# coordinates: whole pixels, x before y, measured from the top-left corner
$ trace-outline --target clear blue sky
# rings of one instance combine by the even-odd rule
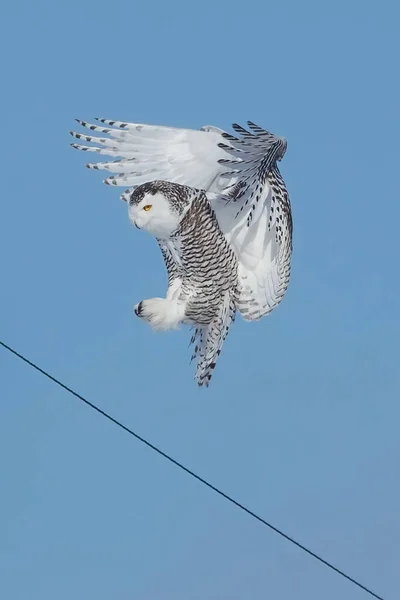
[[[399,216],[399,9],[396,2],[348,1],[212,2],[44,1],[3,2],[0,11],[2,175],[0,337],[232,495],[381,594],[394,600],[400,587],[400,533]],[[8,600],[146,600],[362,600],[366,595],[169,464],[0,349],[0,596]],[[282,168],[293,202],[295,232],[292,281],[285,302],[268,318],[254,325],[237,321],[227,341],[209,390],[197,390],[189,364],[188,331],[157,335],[132,315],[133,303],[165,291],[164,267],[156,243],[130,225],[118,191],[101,185],[101,174],[84,170],[85,156],[70,149],[68,132],[77,117],[90,120],[93,116],[197,128],[206,123],[226,128],[249,119],[289,139]]]

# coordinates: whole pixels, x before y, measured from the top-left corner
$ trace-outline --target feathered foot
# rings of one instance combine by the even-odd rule
[[[150,299],[144,300],[135,305],[134,310],[135,314],[149,323],[154,330],[163,330],[176,329],[183,319],[185,315],[185,306],[169,299],[157,298]]]

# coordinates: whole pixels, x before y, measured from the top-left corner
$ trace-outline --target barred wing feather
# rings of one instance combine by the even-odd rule
[[[232,126],[242,137],[235,137],[229,134],[222,134],[227,143],[220,143],[226,151],[231,153],[230,160],[220,159],[220,163],[229,166],[236,179],[224,191],[222,198],[214,197],[213,203],[221,226],[228,240],[232,245],[239,260],[239,269],[240,291],[237,308],[245,320],[256,320],[271,312],[280,302],[285,294],[289,283],[292,248],[292,218],[289,196],[283,179],[276,164],[283,156],[286,150],[286,141],[268,132],[249,122],[250,132],[237,125]],[[224,198],[229,198],[230,202],[223,202]]]

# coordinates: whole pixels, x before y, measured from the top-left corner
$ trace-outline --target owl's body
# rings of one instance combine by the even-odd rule
[[[119,158],[110,162],[88,163],[87,168],[110,171],[114,174],[104,180],[107,185],[130,186],[120,197],[129,203],[129,216],[139,228],[146,229],[157,238],[168,270],[169,284],[166,298],[143,301],[135,309],[156,328],[168,329],[181,322],[194,325],[195,355],[198,359],[197,382],[208,383],[212,369],[236,310],[248,321],[261,319],[277,307],[286,293],[290,277],[292,246],[292,216],[288,193],[277,164],[286,153],[286,141],[248,121],[249,129],[233,124],[237,137],[211,126],[204,126],[199,131],[97,119],[104,125],[92,125],[83,121],[77,121],[91,131],[90,135],[71,132],[79,141],[96,142],[96,146],[72,144],[76,149]],[[143,200],[147,193],[154,199],[144,201],[155,206],[147,214]],[[101,137],[93,136],[92,132],[99,133]]]
[[[165,298],[155,298],[142,301],[135,306],[136,314],[150,323],[154,329],[163,330],[175,328],[181,323],[196,327],[192,340],[195,345],[194,356],[198,359],[196,378],[199,385],[208,385],[224,340],[234,319],[238,294],[238,262],[233,250],[222,233],[214,212],[204,192],[164,181],[155,181],[138,186],[129,200],[129,216],[133,223],[156,237],[160,246],[168,272],[168,289]]]

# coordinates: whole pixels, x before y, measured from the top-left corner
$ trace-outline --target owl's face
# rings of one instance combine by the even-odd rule
[[[178,228],[184,207],[187,202],[187,195],[183,186],[166,182],[150,182],[137,187],[131,197],[128,208],[129,217],[132,223],[137,227],[146,231],[152,235],[160,239],[167,239]]]
[[[179,215],[173,208],[163,193],[159,192],[153,194],[147,192],[138,203],[129,205],[129,217],[132,223],[137,227],[146,231],[157,238],[168,238],[174,230],[178,227],[180,219]]]

